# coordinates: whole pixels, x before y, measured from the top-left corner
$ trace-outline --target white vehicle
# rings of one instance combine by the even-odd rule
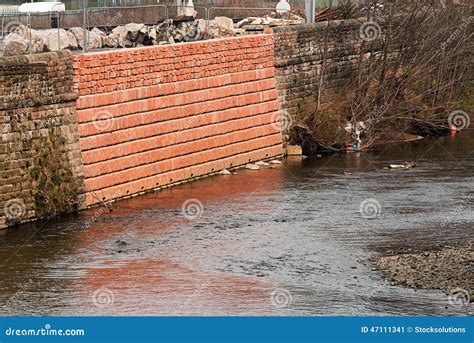
[[[37,13],[58,12],[63,12],[67,9],[65,9],[65,4],[61,2],[35,2],[31,3],[25,3],[19,6],[18,12],[23,13]]]

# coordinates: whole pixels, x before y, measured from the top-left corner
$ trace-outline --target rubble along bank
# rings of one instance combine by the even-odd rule
[[[413,288],[436,289],[442,290],[448,294],[452,294],[454,290],[463,290],[468,292],[471,303],[474,299],[474,243],[470,243],[454,246],[444,247],[439,250],[429,250],[413,253],[403,253],[395,255],[378,257],[373,258],[374,263],[393,284],[406,286]]]

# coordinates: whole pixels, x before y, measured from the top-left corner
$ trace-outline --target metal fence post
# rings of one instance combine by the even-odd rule
[[[84,6],[83,11],[83,52],[86,52],[87,50],[87,36],[86,38],[87,32],[87,22],[86,24],[87,18],[87,10]]]
[[[88,51],[89,38],[88,35],[88,0],[83,0],[83,36],[84,40],[83,45],[83,51],[86,52]]]
[[[208,8],[206,8],[206,36],[209,35],[210,29],[210,16],[211,10],[212,8],[210,7]]]
[[[305,0],[305,9],[306,19],[307,23],[314,23],[315,21],[315,0]]]
[[[27,15],[27,31],[29,42],[29,54],[32,54],[32,41],[31,24],[31,15],[29,12]]]
[[[61,43],[60,34],[60,19],[59,15],[60,17],[59,11],[57,11],[57,28],[58,44],[58,51],[61,50],[60,47],[61,46],[60,41]]]

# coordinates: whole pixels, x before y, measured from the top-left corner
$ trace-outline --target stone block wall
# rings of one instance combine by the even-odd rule
[[[16,57],[0,58],[0,121],[2,130],[0,144],[0,229],[7,226],[35,219],[41,216],[55,214],[50,211],[62,211],[62,194],[72,197],[65,201],[79,209],[84,199],[69,192],[72,188],[61,183],[74,179],[76,190],[80,191],[83,175],[75,103],[77,95],[74,89],[72,74],[73,63],[70,51]]]
[[[87,204],[91,205],[111,199],[123,197],[259,160],[278,156],[283,153],[274,69],[273,35],[260,35],[204,41],[182,44],[74,55],[74,78],[79,97],[77,104],[79,127],[84,169]]]
[[[275,62],[278,97],[282,110],[282,114],[288,117],[287,122],[306,117],[309,112],[315,109],[317,104],[318,94],[321,90],[321,104],[332,105],[344,96],[343,91],[345,86],[351,83],[357,75],[357,69],[362,41],[359,35],[360,21],[354,20],[346,20],[282,27],[274,28],[275,50]],[[330,69],[325,71],[325,88],[320,90],[318,86],[323,60],[325,60]]]

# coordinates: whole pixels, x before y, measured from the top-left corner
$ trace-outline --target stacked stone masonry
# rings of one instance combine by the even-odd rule
[[[343,92],[344,87],[351,83],[357,75],[358,66],[362,41],[359,35],[360,21],[356,20],[346,20],[282,27],[274,28],[275,52],[275,63],[278,97],[282,110],[282,115],[287,116],[286,122],[293,122],[298,118],[303,118],[316,108],[318,94],[321,90],[321,104],[328,106],[332,105],[345,96]],[[324,89],[319,89],[321,70],[324,61],[329,70],[325,70]],[[374,48],[373,42],[370,48]]]
[[[47,136],[50,131],[54,130],[65,140],[60,152],[80,184],[82,177],[82,166],[75,103],[77,95],[74,89],[72,74],[72,54],[68,51],[54,53],[4,58],[0,58],[0,118],[2,126],[2,134],[0,144],[1,165],[0,170],[0,229],[7,226],[36,219],[36,207],[34,195],[37,188],[36,180],[31,176],[31,170],[35,167],[35,157],[38,153],[35,143],[41,136]]]

